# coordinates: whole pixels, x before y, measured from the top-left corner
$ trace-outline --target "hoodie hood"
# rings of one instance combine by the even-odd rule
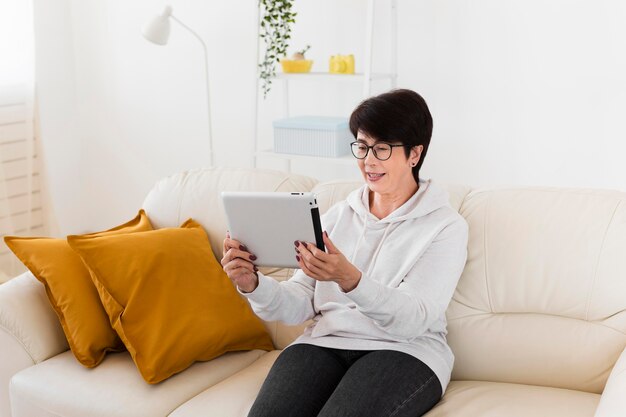
[[[353,264],[362,242],[366,235],[368,229],[373,230],[385,229],[382,237],[371,259],[370,265],[367,271],[368,276],[373,267],[387,235],[390,231],[393,224],[407,220],[422,217],[444,206],[449,206],[449,195],[443,188],[433,183],[431,179],[427,180],[420,179],[418,191],[403,204],[383,219],[378,219],[370,212],[369,203],[369,196],[370,190],[367,184],[349,194],[347,200],[349,205],[362,220],[363,227],[351,258]]]
[[[370,189],[366,184],[349,194],[347,201],[351,208],[362,218],[364,218],[364,223],[370,223],[369,220],[373,222],[370,226],[375,226],[384,227],[388,224],[424,216],[444,206],[449,206],[449,194],[441,187],[430,179],[426,180],[420,179],[418,191],[412,196],[406,202],[383,219],[378,219],[370,212],[369,203],[369,197]]]

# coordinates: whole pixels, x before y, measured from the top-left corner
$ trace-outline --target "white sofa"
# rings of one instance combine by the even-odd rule
[[[468,261],[447,313],[450,344],[456,356],[452,380],[441,402],[427,416],[455,416],[526,417],[530,416],[573,417],[614,417],[626,415],[626,193],[598,190],[551,188],[507,188],[474,190],[464,186],[447,186],[451,204],[467,219],[470,229]],[[267,323],[277,351],[231,352],[209,362],[199,363],[157,385],[148,385],[141,378],[128,353],[111,354],[95,369],[85,369],[74,359],[41,284],[28,272],[0,286],[0,417],[72,416],[76,417],[189,416],[245,417],[268,371],[280,351],[302,331],[303,326],[290,327],[275,323]],[[159,181],[148,195],[143,206],[156,227],[177,226],[191,216],[206,227],[217,258],[221,259],[221,243],[226,227],[218,195],[221,190],[316,191],[322,212],[361,184],[357,182],[341,181],[318,183],[313,179],[276,171],[220,168],[181,173]],[[288,278],[290,270],[272,271],[277,280]]]

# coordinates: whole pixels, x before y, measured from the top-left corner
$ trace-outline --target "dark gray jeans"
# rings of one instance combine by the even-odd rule
[[[253,417],[304,417],[313,416],[336,417],[383,417],[420,416],[428,411],[440,400],[442,393],[440,382],[431,369],[417,358],[404,353],[388,350],[362,351],[325,348],[306,344],[295,344],[285,349],[278,357],[265,380],[248,416]]]

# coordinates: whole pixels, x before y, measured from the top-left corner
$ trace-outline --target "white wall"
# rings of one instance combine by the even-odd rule
[[[620,163],[624,153],[626,86],[626,8],[621,0],[536,0],[430,1],[398,0],[399,87],[413,88],[427,98],[436,126],[422,175],[445,181],[474,185],[523,184],[626,189],[626,164]],[[166,3],[148,1],[36,0],[37,74],[42,120],[42,140],[47,143],[46,155],[54,202],[62,234],[109,227],[133,216],[155,180],[174,172],[204,166],[209,162],[201,46],[189,34],[174,24],[168,47],[153,46],[140,36],[140,27]],[[252,154],[257,0],[214,1],[172,0],[175,15],[198,32],[209,44],[215,149],[217,165],[251,166]],[[358,71],[362,66],[366,1],[358,0],[296,0],[297,22],[293,36],[293,50],[312,44],[308,56],[316,61],[314,69],[324,70],[329,54],[355,52]],[[293,114],[348,114],[361,100],[359,85],[317,85],[304,83],[291,89]],[[271,120],[282,115],[280,85],[276,85],[267,100],[261,101],[259,130],[265,147],[271,146]],[[375,70],[385,70],[388,58],[386,0],[379,0]],[[294,171],[327,179],[337,177],[359,178],[353,169],[311,165],[294,166]],[[263,159],[258,165],[280,169],[280,160]],[[383,92],[388,86],[379,82],[373,92]]]
[[[3,4],[3,11],[0,15],[0,86],[31,83],[33,75],[32,33],[32,21],[30,20],[31,8],[28,1],[21,1],[8,4]]]
[[[626,166],[620,161],[626,149],[623,141],[626,131],[624,115],[626,92],[626,5],[620,0],[583,1],[557,0],[503,1],[485,0],[480,2],[456,1],[406,3],[406,16],[416,16],[413,32],[414,50],[419,51],[419,59],[410,59],[409,54],[402,54],[401,70],[404,82],[415,87],[429,99],[437,125],[433,141],[438,144],[428,162],[428,170],[433,176],[476,184],[506,183],[568,186],[610,187],[626,190]]]
[[[76,227],[84,222],[83,214],[85,210],[82,146],[76,127],[78,103],[76,99],[75,82],[75,73],[72,22],[68,0],[34,0],[35,54],[35,69],[36,91],[39,108],[41,171],[44,184],[50,187],[47,191],[49,207],[45,207],[49,217],[51,234],[60,235],[75,231]]]

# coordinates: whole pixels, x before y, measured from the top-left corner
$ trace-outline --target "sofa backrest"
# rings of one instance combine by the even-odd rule
[[[453,380],[485,380],[548,386],[601,393],[610,371],[626,344],[626,193],[597,190],[554,188],[520,188],[472,191],[463,201],[460,212],[469,223],[468,260],[455,294],[447,312],[448,322],[448,341],[456,356]]]

